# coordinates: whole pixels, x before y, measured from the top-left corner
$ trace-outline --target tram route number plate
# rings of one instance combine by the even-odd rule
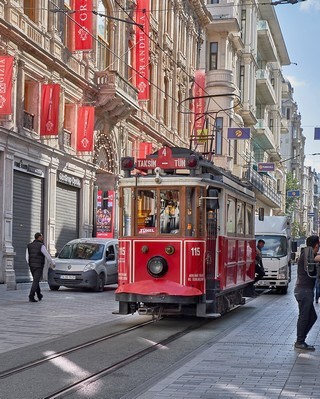
[[[74,275],[61,275],[60,278],[63,279],[75,280],[76,278],[76,276]]]

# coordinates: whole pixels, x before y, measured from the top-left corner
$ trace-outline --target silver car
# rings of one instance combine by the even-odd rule
[[[48,283],[51,290],[58,290],[60,286],[72,288],[80,287],[93,289],[94,291],[101,292],[106,284],[113,284],[118,282],[118,241],[115,239],[89,238],[83,238],[70,241],[66,244],[55,259],[55,266],[48,269]]]

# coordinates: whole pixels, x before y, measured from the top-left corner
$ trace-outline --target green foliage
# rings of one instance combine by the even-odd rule
[[[300,189],[300,185],[299,181],[295,178],[293,176],[291,172],[288,172],[286,179],[286,192],[290,190],[296,190]],[[290,197],[286,196],[286,214],[290,215],[291,214],[299,199],[300,198],[294,197]]]

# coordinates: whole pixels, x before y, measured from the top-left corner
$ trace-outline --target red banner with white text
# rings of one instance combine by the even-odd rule
[[[94,107],[90,106],[80,106],[78,112],[78,118],[77,141],[77,150],[86,152],[87,151],[93,151],[93,142],[94,120]]]
[[[43,84],[41,90],[41,114],[40,131],[40,135],[58,135],[59,112],[60,92],[60,84]]]
[[[74,0],[74,7],[75,11],[74,15],[75,23],[75,51],[84,50],[92,50],[93,46],[92,47],[93,42],[92,37],[93,32],[92,27],[93,26],[92,21],[93,21],[92,16],[92,0]]]
[[[136,81],[136,86],[139,90],[138,97],[139,100],[148,100],[149,98],[149,53],[149,38],[150,24],[149,20],[150,14],[150,9],[149,0],[137,0],[136,19],[136,23],[142,26],[141,28],[136,25],[136,45],[135,58],[136,64],[135,69],[137,70]]]
[[[13,70],[13,66],[14,56],[5,55],[0,57],[0,115],[8,115],[12,114],[12,84]]]
[[[205,124],[205,98],[202,97],[205,95],[205,71],[206,70],[202,69],[195,72],[194,85],[194,98],[195,96],[194,105],[195,118],[194,125],[194,134],[200,141],[203,135],[205,140],[207,135],[207,130]]]

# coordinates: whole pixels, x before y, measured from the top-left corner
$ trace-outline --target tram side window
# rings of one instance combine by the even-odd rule
[[[185,235],[188,236],[193,236],[195,235],[196,225],[196,190],[194,187],[187,187],[186,190],[186,230]]]
[[[248,235],[252,235],[253,233],[253,208],[251,205],[247,204],[246,203],[245,214],[245,234]]]
[[[156,202],[157,204],[156,197],[156,190],[137,190],[137,234],[152,234],[156,233],[156,225],[157,215],[156,213],[157,209]]]
[[[122,232],[123,236],[129,236],[132,234],[131,229],[131,224],[132,226],[131,219],[132,221],[131,208],[132,205],[131,200],[132,196],[131,195],[131,189],[129,188],[124,188],[123,191],[123,206],[122,221],[123,225],[122,228]]]
[[[237,201],[237,223],[236,230],[237,234],[242,235],[244,234],[244,204],[243,202]]]
[[[227,201],[227,234],[235,234],[236,230],[236,202],[234,198],[229,197]]]
[[[180,226],[179,220],[180,214],[179,205],[180,207],[180,196],[178,190],[160,190],[160,234],[178,234]]]

